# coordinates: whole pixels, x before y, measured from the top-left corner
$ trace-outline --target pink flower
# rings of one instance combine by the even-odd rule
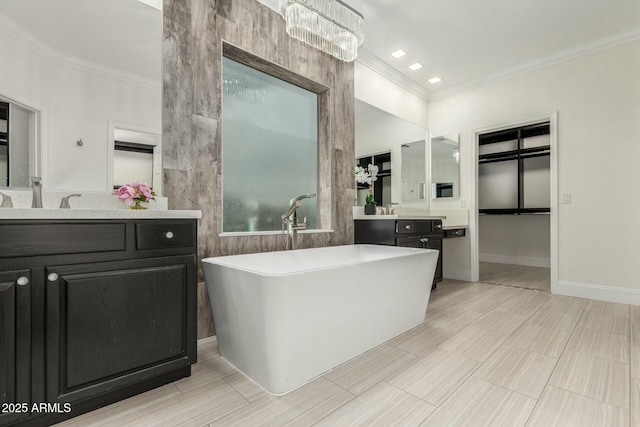
[[[146,201],[155,199],[155,194],[149,184],[142,182],[133,182],[135,183],[126,184],[115,190],[114,190],[113,194],[118,196],[118,198],[124,201],[125,205],[129,207],[137,201]]]

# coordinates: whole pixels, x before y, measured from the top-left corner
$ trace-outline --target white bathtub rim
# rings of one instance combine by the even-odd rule
[[[235,269],[266,277],[277,277],[294,275],[317,271],[340,268],[356,265],[367,264],[403,257],[417,256],[422,253],[429,252],[437,252],[439,250],[408,247],[402,247],[402,253],[388,255],[377,259],[365,260],[360,259],[347,262],[319,267],[314,267],[291,271],[272,273],[225,263],[224,260],[233,257],[237,257],[245,255],[253,255],[277,253],[282,253],[313,250],[325,248],[352,247],[374,247],[383,246],[385,249],[390,248],[401,248],[394,246],[359,244],[355,245],[328,246],[319,248],[311,248],[297,249],[293,251],[282,251],[260,252],[244,254],[210,257],[202,259],[202,263],[207,263]]]

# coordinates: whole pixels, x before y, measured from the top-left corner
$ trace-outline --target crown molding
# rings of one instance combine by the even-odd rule
[[[431,96],[430,101],[438,100],[463,92],[504,80],[539,69],[575,58],[619,45],[640,39],[640,27],[629,31],[620,33],[557,52],[551,55],[511,68],[477,79],[440,91],[433,92]]]
[[[4,14],[0,13],[0,31],[4,31],[20,41],[41,56],[50,61],[58,64],[94,74],[104,77],[121,81],[127,83],[153,90],[161,90],[161,82],[154,82],[137,74],[126,72],[74,56],[66,54],[52,48],[45,43],[22,28],[9,19]]]
[[[358,51],[357,61],[406,90],[428,102],[432,93],[427,89],[406,76],[382,60],[365,49],[360,48]]]

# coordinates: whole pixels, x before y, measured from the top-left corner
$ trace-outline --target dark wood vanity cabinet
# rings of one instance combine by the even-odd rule
[[[30,351],[31,335],[30,303],[31,299],[29,283],[31,279],[31,274],[29,270],[22,270],[0,271],[0,401],[4,407],[0,409],[0,425],[8,424],[27,417],[29,411],[23,410],[25,402],[29,408],[31,403]]]
[[[354,244],[374,244],[432,249],[437,249],[439,253],[435,274],[433,280],[432,288],[443,279],[443,270],[442,241],[444,234],[441,220],[408,220],[386,219],[370,219],[365,220],[354,220]]]
[[[0,401],[6,408],[0,415],[0,425],[49,425],[189,375],[192,363],[196,362],[196,220],[49,221],[0,221],[0,347]],[[33,412],[32,404],[50,404],[44,412]],[[27,405],[24,413],[14,404]]]

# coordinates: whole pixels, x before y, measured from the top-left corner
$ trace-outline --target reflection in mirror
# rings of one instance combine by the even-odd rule
[[[126,184],[138,181],[149,183],[157,194],[161,194],[162,188],[162,173],[160,135],[142,130],[125,129],[114,126],[113,131],[114,136],[113,157],[113,174],[112,181],[114,190]]]
[[[431,138],[431,190],[432,198],[454,198],[459,196],[459,137],[457,133],[440,136]]]
[[[34,112],[5,98],[0,97],[0,186],[24,187],[28,186],[30,176],[36,175],[35,170],[30,170],[30,149],[35,143],[35,127]]]
[[[423,140],[401,145],[402,167],[402,201],[409,201],[424,200],[426,197],[426,158],[425,141]]]
[[[356,188],[357,206],[365,205],[367,196],[370,194],[370,187],[373,187],[371,193],[374,197],[374,200],[378,206],[384,207],[392,203],[391,180],[392,175],[391,162],[392,157],[390,152],[385,152],[361,157],[356,160],[356,165],[366,169],[370,163],[378,167],[377,179],[372,184],[372,185],[357,183]]]
[[[0,186],[9,186],[8,151],[8,130],[9,108],[9,104],[0,102]]]
[[[162,15],[160,10],[136,0],[1,0],[0,8],[0,105],[9,104],[8,119],[0,120],[0,186],[25,187],[29,185],[28,176],[42,176],[44,188],[50,190],[109,191],[111,170],[109,150],[108,123],[112,121],[150,129],[159,134],[161,127],[161,61]]]
[[[427,130],[362,101],[355,99],[355,150],[357,159],[383,153],[390,155],[390,165],[381,169],[388,170],[389,176],[382,177],[385,187],[383,199],[375,199],[379,207],[385,207],[390,203],[417,202],[424,209],[427,199],[419,197],[419,183],[408,201],[405,197],[403,178],[404,174],[404,162],[402,146],[412,144],[423,140],[423,148]],[[426,172],[425,163],[422,163],[422,179],[415,182],[426,183]],[[359,195],[357,204],[362,206],[361,200]],[[415,174],[419,174],[416,169]]]

